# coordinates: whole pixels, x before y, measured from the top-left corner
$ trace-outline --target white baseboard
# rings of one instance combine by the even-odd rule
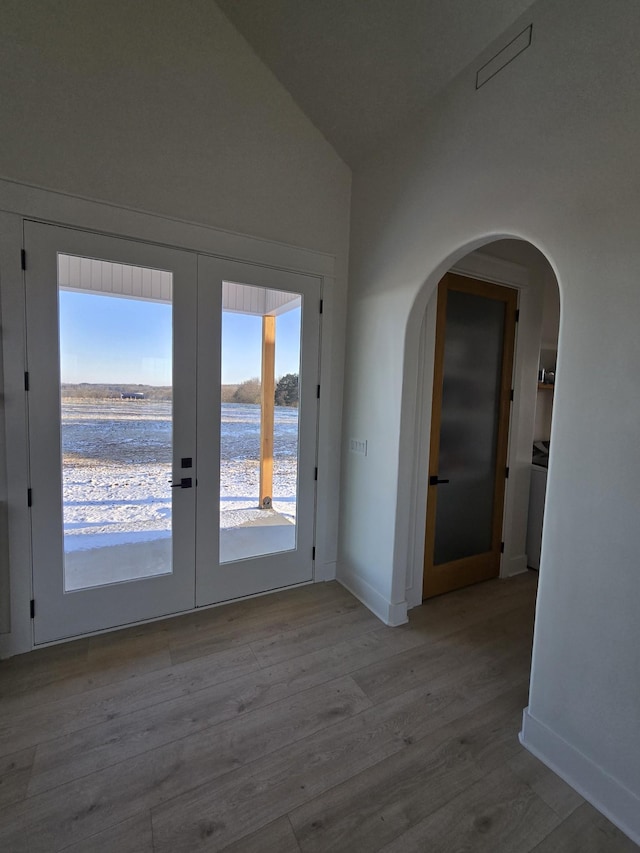
[[[408,622],[408,606],[406,601],[393,604],[389,603],[388,617],[388,621],[385,623],[393,627],[399,626]]]
[[[338,582],[342,585],[357,598],[386,625],[394,627],[408,622],[406,601],[396,604],[390,602],[362,578],[351,574],[347,576],[341,575],[337,577]]]
[[[565,781],[631,839],[640,845],[640,798],[586,756],[547,727],[530,715],[527,708],[523,713],[523,726],[519,737],[521,744]]]
[[[503,558],[501,565],[500,577],[505,578],[512,577],[516,575],[524,573],[528,571],[526,554],[522,554],[513,557]]]
[[[336,562],[334,562],[315,564],[314,581],[317,582],[326,582],[336,580]]]

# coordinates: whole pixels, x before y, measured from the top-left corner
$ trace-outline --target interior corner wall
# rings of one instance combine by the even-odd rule
[[[640,68],[635,35],[640,27],[640,5],[634,0],[618,0],[615,10],[597,0],[540,0],[424,111],[426,115],[354,172],[343,448],[351,436],[368,441],[367,457],[343,451],[342,514],[338,572],[343,581],[368,593],[378,609],[399,605],[406,588],[407,565],[397,558],[398,519],[410,511],[404,482],[412,464],[416,438],[403,415],[412,404],[420,325],[427,301],[441,274],[463,255],[501,236],[527,239],[547,257],[558,279],[562,304],[551,448],[528,719],[538,725],[537,754],[559,771],[636,840],[640,840],[640,766],[637,737],[640,700],[640,587],[637,570],[637,523],[640,507],[637,425],[640,419],[638,387],[640,292],[638,285],[640,216],[637,155],[640,145]],[[528,24],[533,23],[532,46],[478,90],[475,71]]]

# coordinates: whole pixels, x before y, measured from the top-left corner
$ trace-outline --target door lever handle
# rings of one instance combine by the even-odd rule
[[[171,488],[181,488],[183,489],[188,488],[192,488],[192,478],[182,478],[179,483],[171,484]]]
[[[438,475],[432,475],[429,479],[429,485],[447,484],[451,481],[448,479],[440,479],[439,480]]]

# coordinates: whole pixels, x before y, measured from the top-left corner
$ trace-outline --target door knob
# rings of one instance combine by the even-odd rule
[[[192,478],[182,478],[179,483],[171,484],[171,488],[181,488],[183,489],[188,488],[192,488]]]
[[[447,484],[451,481],[448,479],[440,479],[439,480],[438,475],[432,475],[429,479],[429,485]]]

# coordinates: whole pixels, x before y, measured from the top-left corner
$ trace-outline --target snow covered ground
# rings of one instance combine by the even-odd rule
[[[170,571],[170,548],[161,549],[157,540],[169,539],[171,530],[171,402],[145,400],[91,400],[65,399],[62,403],[63,492],[66,589],[72,589],[85,584],[81,576],[82,564],[87,565],[89,555],[77,553],[91,551],[97,562],[104,562],[105,554],[98,561],[96,551],[121,545],[137,545],[132,551],[141,552],[138,543],[154,542],[152,566],[144,566],[145,560],[137,559],[140,575]],[[220,518],[221,532],[259,521],[258,503],[260,407],[256,405],[222,404],[221,421]],[[296,511],[298,413],[296,409],[275,407],[273,508],[294,527]]]
[[[221,465],[220,478],[221,524],[222,528],[234,526],[234,511],[252,509],[258,506],[259,476],[260,406],[247,404],[221,404]],[[296,511],[298,433],[298,410],[294,408],[275,407],[274,445],[273,508],[295,523]]]

